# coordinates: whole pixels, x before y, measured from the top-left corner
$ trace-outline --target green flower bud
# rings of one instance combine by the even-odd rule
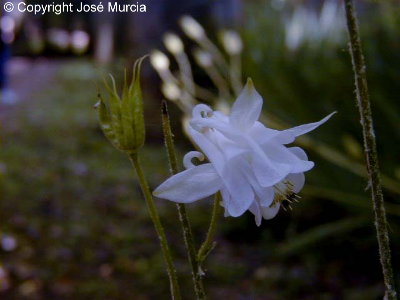
[[[105,86],[108,92],[108,102],[99,94],[99,100],[95,106],[98,112],[98,117],[101,128],[104,134],[114,147],[124,152],[131,153],[135,153],[143,146],[145,139],[145,130],[142,94],[140,86],[140,70],[142,62],[145,57],[136,60],[133,70],[133,75],[132,80],[128,86],[125,73],[125,80],[121,96],[117,91],[116,84],[114,79],[110,74],[111,82],[111,88],[107,81],[105,81]]]

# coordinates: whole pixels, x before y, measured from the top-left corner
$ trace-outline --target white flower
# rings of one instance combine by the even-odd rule
[[[286,147],[285,145],[293,142],[297,136],[301,135],[313,130],[330,118],[332,114],[318,122],[303,125],[281,131],[268,128],[257,121],[261,112],[263,100],[254,88],[250,79],[233,105],[231,114],[227,116],[203,104],[194,107],[190,121],[189,132],[193,140],[206,156],[210,162],[196,166],[190,161],[195,157],[203,161],[204,155],[199,152],[189,152],[184,159],[186,170],[171,177],[162,184],[154,191],[154,196],[180,203],[191,203],[221,191],[226,216],[236,217],[242,215],[246,210],[250,210],[255,216],[257,225],[261,224],[261,219],[272,219],[278,212],[282,202],[295,200],[296,195],[304,185],[304,173],[314,167],[314,163],[309,161],[304,151],[298,147]]]

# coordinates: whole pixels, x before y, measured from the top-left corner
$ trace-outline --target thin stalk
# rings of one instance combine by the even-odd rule
[[[231,86],[235,94],[235,96],[238,96],[243,88],[242,83],[241,75],[242,73],[241,58],[240,54],[234,54],[230,56],[230,66],[229,70],[230,72],[230,76]]]
[[[218,218],[221,212],[222,212],[222,208],[220,204],[221,200],[221,196],[219,192],[215,195],[215,197],[212,215],[209,227],[206,238],[199,250],[197,255],[197,259],[201,268],[201,264],[205,259],[211,251],[212,251],[216,244],[214,241],[215,233],[216,231]]]
[[[180,73],[180,77],[185,89],[192,95],[194,94],[195,90],[195,85],[193,79],[193,75],[190,62],[188,57],[185,52],[181,52],[177,54],[176,53],[175,58],[178,64]]]
[[[362,50],[357,21],[352,0],[345,0],[345,7],[348,31],[350,40],[350,51],[355,79],[356,93],[356,100],[359,111],[364,140],[364,150],[366,157],[367,168],[375,218],[375,224],[379,248],[380,258],[386,290],[386,298],[389,300],[396,300],[396,295],[395,286],[391,262],[391,257],[385,209],[380,177],[378,159],[375,136],[373,126],[373,122],[370,104],[366,73],[366,67]]]
[[[206,297],[203,285],[201,276],[201,272],[199,272],[199,266],[197,261],[196,252],[193,235],[191,229],[190,223],[187,214],[185,205],[178,203],[177,208],[182,229],[184,238],[185,245],[187,250],[189,262],[191,267],[193,283],[197,299],[205,299]],[[166,101],[162,101],[162,120],[164,137],[170,166],[171,174],[175,174],[178,173],[178,167],[177,158],[174,145],[173,138],[167,107]]]
[[[136,171],[143,194],[147,205],[148,211],[152,220],[159,239],[165,263],[166,263],[167,271],[170,283],[170,287],[172,299],[177,300],[181,300],[180,289],[178,283],[177,277],[176,270],[174,266],[171,254],[168,244],[166,236],[159,216],[150,190],[147,182],[143,173],[139,160],[138,156],[135,152],[134,154],[129,154],[129,157]]]

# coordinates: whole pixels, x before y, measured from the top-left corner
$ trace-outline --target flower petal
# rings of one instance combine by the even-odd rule
[[[266,154],[271,161],[280,163],[290,165],[290,173],[295,173],[306,172],[314,167],[314,163],[311,161],[301,159],[295,154],[290,150],[283,145],[275,143],[268,143],[263,147]],[[293,151],[299,151],[297,148]]]
[[[220,192],[221,192],[222,199],[222,203],[221,206],[225,208],[224,213],[224,217],[229,217],[231,216],[226,208],[227,203],[230,203],[231,200],[229,199],[231,198],[229,193],[227,189],[224,187],[222,187]]]
[[[242,160],[241,163],[241,168],[246,178],[255,192],[256,198],[259,205],[267,207],[270,206],[273,201],[274,197],[274,189],[271,187],[262,187],[259,183],[255,175],[249,162],[247,162],[244,156],[240,156],[242,157],[237,157],[236,160]]]
[[[263,218],[267,220],[271,219],[275,217],[279,211],[280,207],[280,203],[276,203],[276,204],[270,207],[261,207],[261,210]]]
[[[220,180],[229,193],[230,197],[223,195],[225,208],[231,216],[236,217],[241,215],[247,210],[254,198],[254,193],[249,183],[240,171],[240,167],[228,161],[223,151],[219,147],[218,143],[213,140],[215,132],[200,133],[191,127],[190,133],[196,144],[201,148],[215,168],[216,171],[220,177]]]
[[[216,169],[217,173],[221,175],[221,173],[225,163],[225,159],[223,154],[210,140],[206,135],[207,134],[201,133],[199,132],[192,127],[189,127],[189,131],[190,135],[199,148],[201,149]]]
[[[157,197],[180,203],[190,203],[214,194],[221,188],[222,184],[220,178],[211,163],[196,166],[172,176],[154,190],[153,195]]]
[[[306,153],[302,148],[298,147],[291,147],[287,149],[292,152],[294,154],[299,158],[302,160],[306,160],[307,162],[308,158],[308,157]]]
[[[289,174],[292,166],[276,162],[271,162],[265,155],[254,154],[252,158],[251,166],[259,184],[263,187],[269,187],[279,182]]]
[[[337,112],[333,112],[321,120],[317,122],[306,124],[305,124],[281,131],[279,135],[276,138],[276,140],[283,144],[288,144],[293,142],[296,137],[307,133],[315,129],[330,119],[330,117],[336,113]]]
[[[226,187],[229,193],[230,197],[224,201],[225,208],[228,210],[230,216],[237,217],[243,214],[249,207],[254,200],[254,193],[252,188],[248,181],[245,177],[241,172],[241,167],[235,164],[228,163],[226,164],[223,172],[221,178],[225,187]]]
[[[305,182],[305,178],[304,173],[298,173],[296,174],[289,174],[286,178],[287,180],[293,184],[293,192],[298,193],[299,193],[302,188],[303,188]]]
[[[257,121],[256,121],[253,126],[248,133],[250,137],[256,141],[260,144],[264,144],[268,142],[273,138],[279,134],[280,134],[280,131],[268,128],[261,123]]]
[[[258,203],[256,199],[249,208],[249,211],[254,214],[255,218],[256,225],[259,226],[261,225],[262,217],[262,215],[259,203]]]
[[[259,93],[255,89],[252,81],[249,78],[248,81],[233,105],[231,113],[229,120],[231,125],[237,129],[241,131],[246,131],[251,128],[258,119],[261,112],[263,101]]]
[[[259,200],[260,206],[265,207],[267,207],[271,205],[273,201],[275,194],[274,189],[271,187],[267,187],[269,188],[262,188],[262,190],[256,191],[257,195],[259,198]]]
[[[189,169],[194,167],[197,166],[193,164],[192,161],[193,158],[197,158],[198,160],[203,161],[205,158],[204,154],[200,153],[202,152],[194,151],[190,151],[184,156],[183,160],[183,164],[186,169]]]

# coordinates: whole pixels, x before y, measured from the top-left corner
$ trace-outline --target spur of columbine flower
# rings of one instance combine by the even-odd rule
[[[203,153],[192,151],[184,156],[184,165],[186,170],[171,177],[159,186],[153,193],[157,197],[180,203],[190,203],[206,197],[220,191],[226,216],[236,217],[242,215],[246,210],[250,210],[255,216],[256,224],[260,226],[262,218],[271,219],[277,214],[281,206],[297,200],[297,193],[302,189],[305,180],[303,173],[313,168],[314,163],[308,160],[306,153],[300,147],[286,147],[297,137],[313,130],[328,120],[333,113],[318,122],[302,125],[285,130],[276,130],[268,128],[258,121],[261,112],[263,101],[261,97],[255,89],[250,78],[246,85],[233,105],[230,116],[228,116],[203,104],[196,105],[193,109],[189,129],[190,136]],[[203,162],[206,156],[210,163],[195,165],[191,161],[196,158]]]

